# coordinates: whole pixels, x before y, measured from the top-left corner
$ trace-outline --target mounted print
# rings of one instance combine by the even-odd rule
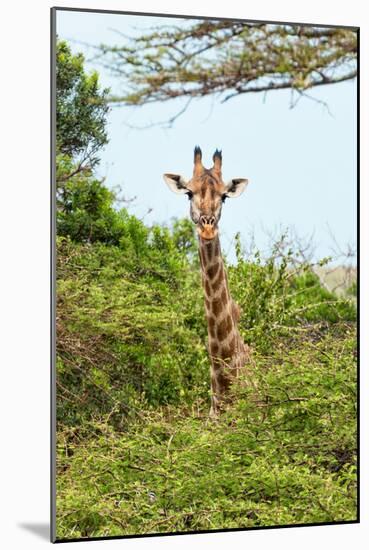
[[[52,354],[51,501],[52,541],[68,541],[358,522],[357,455],[357,196],[358,28],[323,25],[211,18],[52,8]]]

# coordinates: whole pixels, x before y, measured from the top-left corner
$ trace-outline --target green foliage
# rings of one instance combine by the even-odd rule
[[[146,227],[135,217],[129,215],[126,209],[117,210],[114,206],[115,194],[105,186],[103,182],[92,177],[77,175],[67,181],[64,187],[57,216],[58,235],[68,237],[76,242],[85,243],[91,243],[100,242],[109,245],[119,246],[123,249],[134,249],[136,256],[144,253],[148,231]]]
[[[263,262],[259,254],[247,260],[238,248],[237,264],[228,267],[231,290],[244,309],[240,327],[254,349],[248,372],[232,389],[233,398],[218,422],[209,422],[209,362],[206,350],[206,331],[195,239],[192,227],[185,221],[176,223],[172,229],[155,226],[150,228],[123,210],[119,214],[120,232],[115,245],[105,239],[79,243],[66,236],[58,237],[57,328],[58,509],[58,538],[65,538],[343,521],[356,519],[356,353],[354,301],[337,297],[322,287],[309,265],[293,268],[292,253],[278,259],[275,254]]]
[[[347,290],[347,294],[355,299],[356,299],[358,291],[357,282],[358,281],[354,281],[349,287]]]
[[[60,208],[57,213],[58,234],[62,236],[69,236],[74,241],[91,243],[99,241],[118,246],[120,240],[124,235],[126,211],[117,212],[113,207],[114,193],[106,188],[102,182],[92,177],[78,176],[68,180],[63,187],[62,195],[59,199]]]
[[[84,159],[89,158],[91,163],[96,163],[97,159],[93,156],[108,141],[105,127],[108,108],[106,100],[109,89],[100,90],[98,74],[95,70],[88,75],[84,69],[84,58],[82,54],[73,55],[69,46],[65,41],[58,40],[56,52],[56,118],[57,122],[56,133],[56,142],[57,154],[62,154],[72,157],[79,156],[82,152]]]
[[[294,278],[290,284],[295,293],[294,297],[294,301],[296,308],[296,321],[300,323],[302,319],[305,322],[316,322],[323,320],[330,322],[337,322],[340,320],[355,321],[356,317],[356,307],[352,300],[353,294],[347,293],[347,298],[342,299],[323,287],[317,274],[310,270],[305,270],[304,274]],[[309,304],[306,304],[306,294],[309,294]]]
[[[246,258],[237,241],[237,263],[228,267],[230,291],[243,310],[240,323],[241,334],[252,345],[253,355],[246,374],[233,387],[230,401],[219,421],[209,422],[209,360],[206,350],[206,328],[194,226],[189,220],[177,220],[170,229],[156,225],[148,227],[125,209],[116,209],[116,195],[93,175],[94,152],[105,143],[105,91],[99,92],[97,74],[85,75],[82,55],[73,56],[65,42],[58,42],[57,217],[57,538],[72,538],[177,531],[185,531],[354,520],[356,516],[356,452],[355,285],[341,298],[324,288],[310,264],[296,264],[293,250],[281,255],[279,242],[266,260],[258,252]]]
[[[116,225],[117,215],[110,207],[113,200],[111,192],[93,176],[92,170],[99,161],[96,153],[107,143],[106,118],[109,109],[106,100],[109,89],[100,89],[98,72],[87,74],[84,68],[84,58],[82,54],[73,55],[66,41],[57,40],[56,53],[56,181],[58,220],[58,230],[60,234],[67,234],[76,240],[89,240],[102,239],[114,243],[114,230],[110,231],[111,224]]]
[[[122,428],[140,407],[155,407],[174,403],[192,405],[198,398],[207,399],[209,395],[209,362],[206,350],[206,328],[198,262],[193,227],[186,221],[175,223],[172,230],[158,226],[148,227],[125,210],[117,211],[111,206],[112,194],[99,182],[89,182],[85,188],[83,179],[80,188],[72,187],[70,208],[58,215],[58,336],[60,385],[59,416],[63,423],[84,429],[84,424],[96,414],[114,410],[111,420],[117,428]],[[355,320],[355,305],[347,299],[338,298],[321,287],[318,278],[304,266],[301,275],[289,269],[290,255],[278,262],[272,257],[264,264],[257,253],[251,263],[238,252],[237,264],[228,268],[232,293],[243,309],[240,326],[243,335],[254,349],[268,353],[272,346],[284,341],[291,345],[305,332],[321,332],[326,324]],[[90,197],[95,184],[98,192]]]
[[[150,230],[136,218],[122,211],[119,220],[119,246],[114,246],[103,243],[85,244],[74,243],[67,237],[58,237],[58,275],[57,288],[58,330],[57,341],[59,360],[58,371],[60,388],[58,417],[63,423],[84,429],[84,423],[94,415],[115,409],[111,419],[116,426],[123,427],[127,418],[135,414],[138,400],[150,406],[181,402],[184,398],[190,401],[208,394],[208,364],[205,345],[206,328],[204,321],[199,273],[192,268],[187,253],[178,244],[181,240],[181,233],[156,226]]]
[[[256,387],[251,387],[244,378],[233,388],[234,399],[218,422],[210,422],[200,401],[191,411],[183,406],[145,410],[126,433],[117,433],[111,426],[107,415],[95,420],[89,426],[96,436],[88,441],[71,442],[67,431],[61,433],[58,442],[58,538],[154,533],[342,521],[356,520],[356,407],[355,333],[349,325],[342,325],[340,331],[330,330],[317,342],[307,339],[291,351],[279,346],[267,357],[255,353],[252,363],[252,376]]]
[[[269,258],[262,260],[260,252],[256,251],[250,259],[242,253],[238,237],[236,241],[237,264],[228,268],[232,293],[242,310],[240,327],[246,341],[262,350],[267,351],[276,339],[285,336],[289,338],[294,334],[294,328],[298,332],[305,329],[311,330],[314,324],[335,323],[339,321],[354,321],[356,317],[356,308],[351,296],[346,297],[339,297],[323,287],[318,276],[313,270],[313,266],[305,262],[296,266],[296,252],[289,250],[279,258],[277,252],[287,235],[282,235],[275,244]]]

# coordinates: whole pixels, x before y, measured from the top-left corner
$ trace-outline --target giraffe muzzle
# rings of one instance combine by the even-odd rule
[[[197,229],[200,237],[206,240],[212,240],[217,235],[218,231],[216,224],[216,220],[214,216],[200,216],[199,223]]]

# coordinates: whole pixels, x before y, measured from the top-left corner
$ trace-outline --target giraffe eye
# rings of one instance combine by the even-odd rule
[[[191,200],[193,196],[193,192],[192,191],[188,191],[187,194],[187,195],[189,199],[190,200]]]
[[[226,194],[222,194],[221,198],[222,202],[223,203],[224,203],[227,197],[227,195]]]

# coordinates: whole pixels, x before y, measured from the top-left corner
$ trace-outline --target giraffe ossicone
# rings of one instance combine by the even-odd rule
[[[249,348],[242,339],[238,329],[238,323],[240,316],[240,308],[234,301],[230,294],[227,276],[222,257],[218,231],[218,225],[220,218],[223,204],[228,197],[238,197],[246,188],[248,180],[244,178],[235,178],[224,184],[222,177],[222,152],[217,149],[213,156],[213,167],[207,170],[202,163],[202,153],[200,147],[196,146],[194,152],[194,163],[192,179],[187,180],[181,175],[170,173],[164,174],[164,179],[172,191],[179,194],[187,194],[190,201],[190,215],[197,228],[199,244],[199,252],[205,303],[205,312],[208,328],[208,349],[210,358],[211,400],[210,416],[217,417],[225,400],[233,378],[237,376],[249,360],[250,354]]]

